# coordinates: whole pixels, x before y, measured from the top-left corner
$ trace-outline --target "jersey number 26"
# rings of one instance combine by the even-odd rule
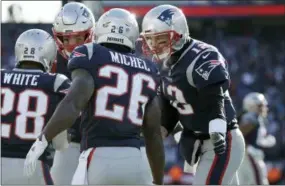
[[[155,91],[156,89],[156,84],[151,76],[143,73],[138,73],[131,76],[121,67],[111,65],[107,65],[99,69],[99,78],[105,78],[110,79],[116,76],[116,86],[105,86],[98,89],[95,104],[95,117],[103,117],[119,121],[122,121],[124,117],[124,114],[126,114],[127,118],[135,125],[141,126],[143,122],[143,118],[139,116],[139,109],[142,109],[142,113],[144,113],[145,106],[149,99],[148,95],[142,95],[144,81],[146,84],[148,89]],[[110,103],[109,96],[114,96],[118,97],[123,96],[128,93],[130,93],[130,97],[127,104],[128,108],[124,105],[115,104]],[[112,106],[108,108],[106,106],[112,104]]]

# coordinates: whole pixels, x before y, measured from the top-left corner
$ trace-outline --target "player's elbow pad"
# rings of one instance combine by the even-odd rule
[[[68,148],[69,144],[68,139],[68,135],[67,130],[66,130],[62,132],[55,137],[52,141],[53,146],[55,150],[62,150]]]

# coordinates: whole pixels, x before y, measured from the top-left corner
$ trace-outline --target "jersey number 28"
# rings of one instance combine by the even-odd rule
[[[2,133],[1,138],[10,138],[12,132],[19,138],[25,140],[35,140],[43,129],[45,122],[45,117],[44,117],[47,112],[48,108],[48,96],[42,91],[38,90],[28,89],[18,94],[17,94],[9,88],[2,87],[1,92],[2,101],[1,108],[1,117],[6,116],[10,114],[14,111],[18,112],[17,113],[14,119],[14,123],[6,123],[1,121],[1,129]],[[33,125],[33,130],[27,132],[28,126],[28,119],[33,119],[34,127]],[[30,107],[31,98],[35,98],[35,109],[28,108]]]

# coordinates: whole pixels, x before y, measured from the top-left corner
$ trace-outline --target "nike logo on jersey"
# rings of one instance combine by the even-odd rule
[[[208,54],[202,55],[202,58],[205,59],[210,55],[210,51]]]

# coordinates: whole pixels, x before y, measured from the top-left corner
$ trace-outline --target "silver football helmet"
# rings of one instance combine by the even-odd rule
[[[141,36],[143,39],[143,52],[147,55],[152,55],[159,60],[164,60],[168,58],[172,53],[181,49],[186,42],[189,35],[189,31],[187,21],[185,16],[182,10],[172,5],[161,5],[152,9],[144,16],[142,24],[142,31]]]
[[[43,30],[39,29],[31,29],[22,33],[18,38],[16,42],[15,47],[16,66],[20,65],[22,62],[27,61],[32,61],[38,63],[39,63],[43,66],[46,71],[48,71],[51,69],[52,65],[55,61],[57,52],[57,50],[55,42],[53,38],[50,34]]]
[[[132,14],[128,11],[124,9],[118,8],[113,8],[115,9],[111,9],[103,14],[99,19],[96,25],[95,32],[96,33],[95,38],[95,42],[98,43],[112,43],[126,46],[132,49],[136,48],[135,47],[135,43],[137,39],[139,36],[139,30],[137,21],[134,15]]]
[[[260,93],[256,92],[251,92],[244,97],[243,102],[243,107],[244,111],[250,112],[254,112],[261,115],[266,116],[268,111],[268,103],[264,95]]]
[[[68,58],[75,47],[87,43],[92,42],[94,38],[94,34],[95,20],[94,16],[90,9],[82,3],[75,2],[71,2],[64,5],[59,13],[56,17],[52,29],[55,40],[59,51],[63,57]],[[71,43],[65,43],[65,38],[78,37],[82,36],[84,38],[79,40],[75,38],[75,42]]]

